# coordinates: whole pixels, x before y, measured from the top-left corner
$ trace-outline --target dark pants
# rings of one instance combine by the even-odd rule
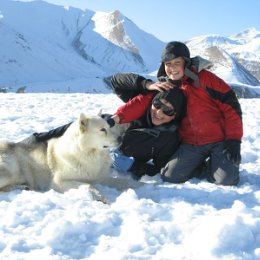
[[[182,183],[193,177],[198,175],[198,169],[205,170],[207,171],[206,176],[205,176],[209,182],[222,185],[237,185],[239,181],[239,165],[234,165],[227,159],[223,153],[224,147],[224,142],[219,142],[217,143],[199,146],[197,146],[186,144],[182,144],[179,148],[170,159],[165,167],[161,170],[161,176],[164,181],[175,183]],[[208,157],[210,158],[209,163],[206,169],[202,169],[201,165],[203,164]]]

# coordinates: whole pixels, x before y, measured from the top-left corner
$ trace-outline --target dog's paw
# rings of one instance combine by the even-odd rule
[[[105,204],[110,204],[110,202],[102,195],[97,191],[94,191],[94,193],[92,189],[91,194],[93,200],[101,202]]]
[[[105,204],[110,204],[110,203],[98,190],[93,187],[91,187],[90,190],[89,190],[94,201],[95,200],[101,202]]]
[[[79,189],[81,191],[87,192],[90,196],[92,200],[101,202],[105,204],[110,204],[110,203],[96,188],[90,184],[84,184],[80,186]]]

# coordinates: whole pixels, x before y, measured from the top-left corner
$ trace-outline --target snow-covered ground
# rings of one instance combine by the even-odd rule
[[[139,189],[122,192],[106,187],[101,187],[112,204],[105,204],[91,200],[88,190],[81,188],[60,194],[52,190],[44,193],[20,190],[0,194],[0,260],[70,260],[74,259],[157,260],[260,260],[260,99],[241,99],[244,124],[244,134],[242,148],[241,181],[237,187],[224,187],[193,179],[183,184],[162,183],[159,176],[141,178],[145,185]],[[102,108],[104,112],[113,113],[122,102],[113,94],[8,94],[0,94],[0,140],[18,141],[37,131],[44,131],[76,119],[80,112],[95,114]]]

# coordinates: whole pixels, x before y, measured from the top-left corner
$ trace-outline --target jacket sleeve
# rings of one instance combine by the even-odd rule
[[[127,103],[118,108],[117,112],[115,113],[120,119],[120,124],[127,123],[129,123],[139,118],[144,115],[148,108],[150,107],[154,94],[150,94],[146,95],[140,95],[127,102]]]
[[[221,79],[214,74],[208,71],[203,70],[199,75],[208,74],[202,78],[206,79],[202,83],[205,85],[210,96],[217,104],[223,115],[224,119],[225,135],[225,140],[229,140],[233,139],[241,141],[243,134],[242,112],[241,107],[234,91],[230,86]]]
[[[120,73],[113,75],[110,82],[111,84],[112,90],[117,94],[119,98],[125,102],[127,102],[133,98],[140,94],[144,95],[149,93],[145,86],[147,81],[152,81],[149,79],[147,79],[137,74],[129,73]]]

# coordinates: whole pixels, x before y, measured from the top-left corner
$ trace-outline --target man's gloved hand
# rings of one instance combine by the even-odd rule
[[[241,155],[240,151],[241,147],[241,142],[238,140],[228,140],[226,141],[225,142],[225,147],[223,151],[223,152],[226,156],[226,158],[234,164],[240,164],[241,162]]]
[[[111,129],[115,124],[115,123],[114,119],[113,119],[111,114],[102,114],[100,115],[101,117],[102,118],[107,121],[107,122]]]

